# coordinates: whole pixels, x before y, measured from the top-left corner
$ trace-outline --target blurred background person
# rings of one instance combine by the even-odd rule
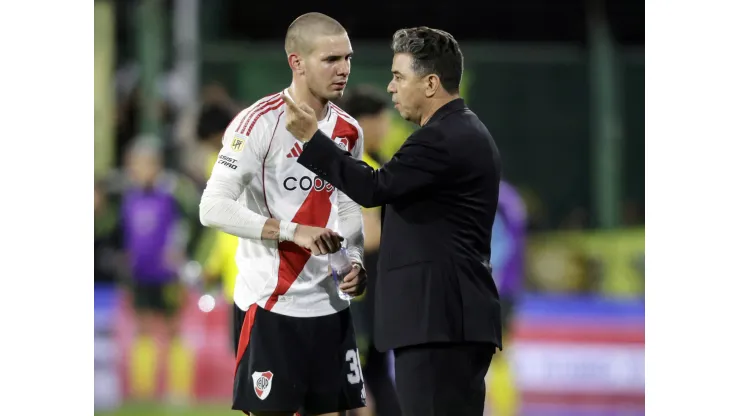
[[[362,208],[365,237],[365,267],[367,271],[368,281],[366,293],[352,300],[351,305],[364,378],[371,400],[366,408],[356,411],[356,413],[383,416],[401,416],[400,408],[391,376],[391,366],[390,353],[377,351],[373,338],[375,278],[377,273],[378,251],[380,243],[381,226],[380,207]],[[360,85],[347,90],[337,105],[357,120],[363,130],[364,146],[363,161],[375,169],[379,169],[384,162],[379,153],[390,127],[391,114],[389,107],[389,94],[371,85]]]
[[[208,103],[201,108],[198,120],[197,130],[197,134],[199,141],[203,146],[206,157],[204,165],[204,178],[208,178],[215,163],[219,152],[222,147],[222,142],[224,133],[228,125],[238,112],[234,112],[229,106],[221,103]]]
[[[527,221],[526,208],[516,189],[503,179],[500,184],[498,206],[492,231],[491,248],[491,259],[492,273],[500,298],[504,344],[506,345],[511,332],[512,319],[515,305],[523,287],[522,283],[524,278]],[[516,416],[517,412],[517,396],[514,378],[508,358],[509,347],[493,356],[487,384],[489,401],[496,410],[496,414],[502,416]]]
[[[238,237],[212,228],[206,228],[201,235],[202,250],[208,252],[207,258],[204,265],[204,276],[206,284],[219,283],[222,287],[223,297],[230,311],[233,307],[233,296],[238,270],[235,259],[239,243]],[[218,154],[221,149],[224,134],[230,122],[236,114],[230,106],[221,101],[210,99],[206,95],[206,102],[211,102],[202,107],[199,115],[197,128],[199,140],[203,143],[207,156],[204,168],[204,175],[206,179],[210,177],[211,171],[215,165]],[[231,321],[229,334],[231,343],[235,355],[238,347],[239,334],[233,329],[237,326]],[[218,94],[217,97],[223,97],[216,88],[212,94]],[[230,318],[234,318],[233,314],[229,314]]]
[[[214,81],[209,81],[201,88],[199,100],[187,106],[180,112],[176,126],[176,135],[173,139],[178,141],[177,145],[180,149],[179,154],[179,168],[190,176],[201,188],[205,186],[215,159],[213,148],[214,144],[213,140],[225,118],[229,118],[228,123],[241,109],[238,104],[229,94],[224,85]],[[220,146],[220,135],[216,144]]]
[[[169,359],[167,383],[169,400],[177,401],[186,400],[192,376],[188,370],[192,368],[190,353],[180,337],[178,314],[184,294],[177,274],[186,261],[187,241],[186,217],[174,192],[177,185],[176,178],[166,173],[163,168],[162,150],[153,138],[142,137],[134,141],[126,156],[126,185],[122,191],[121,212],[121,224],[124,249],[127,257],[133,305],[136,311],[136,323],[137,339],[132,350],[130,371],[134,398],[141,400],[150,400],[154,398],[156,388],[157,370],[162,368],[157,358],[160,354],[159,347],[166,344],[169,349],[163,355]],[[161,321],[165,323],[167,339],[161,345],[156,338],[155,326]]]

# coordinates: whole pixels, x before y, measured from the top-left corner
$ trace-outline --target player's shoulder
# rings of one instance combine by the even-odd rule
[[[256,133],[271,132],[274,128],[285,108],[280,91],[257,100],[253,104],[239,112],[232,122],[229,128],[232,132],[238,135],[249,137]]]
[[[330,109],[336,113],[338,123],[339,121],[344,122],[350,125],[355,128],[358,132],[361,131],[360,125],[358,121],[346,112],[333,102],[329,102]]]
[[[339,143],[340,147],[351,152],[354,157],[361,157],[361,154],[357,152],[362,148],[363,132],[359,123],[351,116],[334,103],[329,102],[330,109],[334,115],[336,113],[336,120],[334,126],[333,135]],[[359,142],[360,146],[356,146]]]

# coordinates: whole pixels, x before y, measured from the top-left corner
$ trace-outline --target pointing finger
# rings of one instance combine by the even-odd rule
[[[300,107],[304,112],[309,113],[309,114],[313,112],[313,110],[309,105],[305,103],[301,103],[300,106]]]
[[[282,92],[281,95],[282,99],[283,99],[287,106],[294,110],[298,109],[298,107],[292,99],[284,92]]]

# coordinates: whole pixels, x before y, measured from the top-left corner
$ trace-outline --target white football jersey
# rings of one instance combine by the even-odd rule
[[[243,182],[244,190],[238,201],[254,212],[266,217],[339,231],[338,201],[349,201],[348,197],[298,163],[303,144],[287,131],[285,125],[285,104],[279,93],[261,99],[238,114],[228,127],[223,138],[223,145],[211,175],[222,180]],[[332,278],[328,276],[328,255],[314,256],[309,251],[289,241],[240,239],[236,260],[239,271],[234,293],[234,301],[244,311],[254,302],[268,310],[285,315],[301,317],[321,316],[335,313],[349,306],[349,302],[339,298]],[[330,102],[327,114],[318,124],[319,129],[358,159],[363,155],[362,131],[357,121]]]

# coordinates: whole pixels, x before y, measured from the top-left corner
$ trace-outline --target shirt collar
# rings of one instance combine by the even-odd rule
[[[463,98],[456,98],[439,108],[431,117],[426,124],[428,124],[441,119],[450,114],[454,112],[462,110],[467,108]]]

